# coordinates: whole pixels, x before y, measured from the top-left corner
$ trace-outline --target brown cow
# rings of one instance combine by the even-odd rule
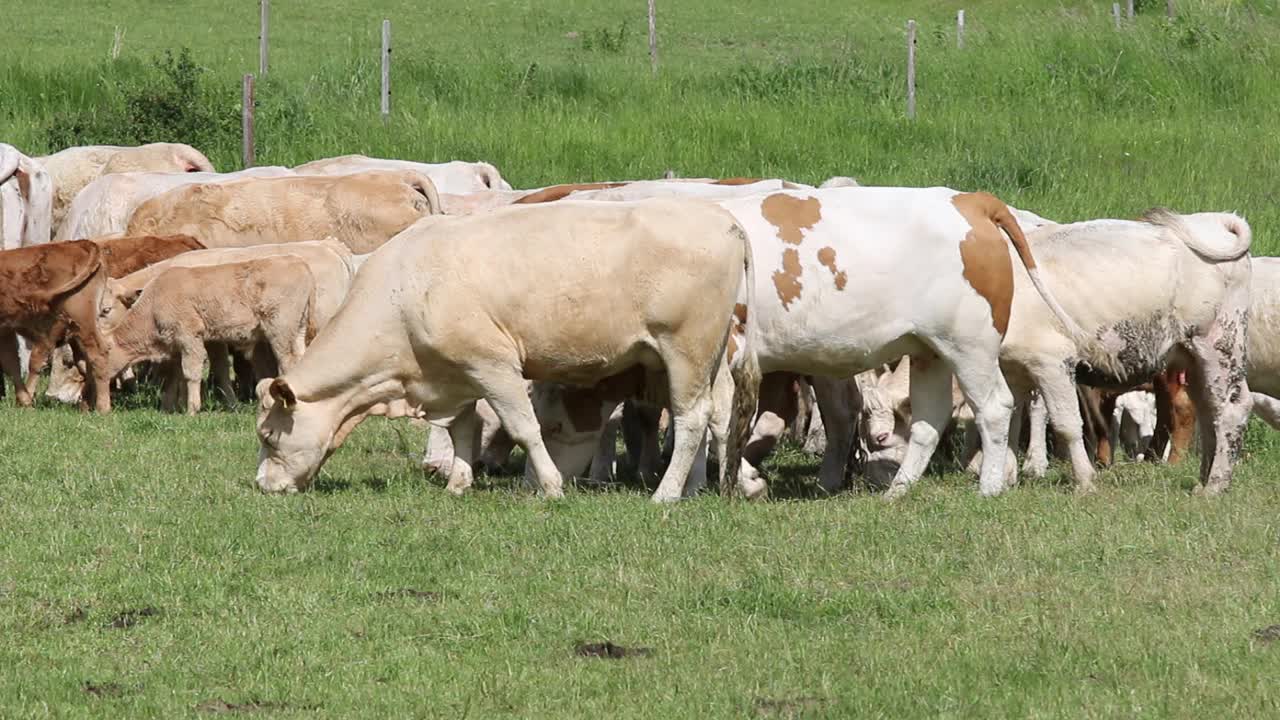
[[[97,328],[96,319],[106,286],[107,274],[100,247],[91,241],[74,241],[16,249],[0,252],[0,287],[7,289],[0,297],[0,367],[15,380],[17,402],[30,407],[40,372],[52,348],[65,337],[78,357],[84,360],[91,378],[86,399],[91,396],[99,413],[111,410],[106,371],[106,342]],[[20,373],[15,332],[32,341],[30,365],[24,386],[16,382]]]

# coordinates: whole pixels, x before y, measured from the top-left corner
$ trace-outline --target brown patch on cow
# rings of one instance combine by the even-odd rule
[[[1006,230],[1017,247],[1019,239],[1025,247],[1025,239],[1003,202],[986,193],[967,193],[954,196],[952,202],[971,228],[959,246],[965,280],[988,302],[992,315],[993,327],[1003,337],[1007,330],[1013,293],[1012,265],[1002,228]],[[1034,269],[1035,265],[1028,250],[1022,258],[1028,269]]]
[[[762,178],[733,177],[731,178],[724,178],[713,181],[711,184],[715,185],[732,186],[736,186],[747,185],[762,182]]]
[[[734,309],[734,314],[740,327],[745,327],[747,320],[747,314],[748,310],[747,306],[741,303],[736,303]]]
[[[800,280],[802,270],[799,260],[799,254],[797,250],[789,248],[783,251],[782,269],[773,273],[772,278],[779,298],[785,310],[789,310],[789,304],[800,297],[803,286]]]
[[[803,239],[804,231],[813,228],[821,218],[821,205],[819,199],[814,197],[800,198],[781,193],[767,196],[761,205],[761,212],[766,221],[778,228],[778,237],[788,244],[799,245]]]
[[[577,191],[610,189],[624,186],[628,183],[618,182],[565,184],[548,187],[523,196],[516,200],[512,204],[537,204],[557,201]]]
[[[829,269],[834,279],[836,289],[842,291],[845,287],[847,283],[847,273],[839,268],[836,263],[836,251],[832,248],[828,246],[820,249],[818,253],[818,259],[821,264]]]
[[[620,659],[637,656],[643,657],[653,655],[653,649],[644,647],[628,648],[606,641],[602,643],[580,643],[575,648],[575,654],[584,657],[595,657],[613,659]]]
[[[109,278],[118,279],[154,264],[188,251],[205,249],[204,245],[190,235],[174,235],[170,236],[143,236],[92,240],[102,249],[102,257],[106,265]]]
[[[17,169],[14,174],[17,180],[19,194],[24,198],[30,199],[30,177],[28,173],[21,169]]]

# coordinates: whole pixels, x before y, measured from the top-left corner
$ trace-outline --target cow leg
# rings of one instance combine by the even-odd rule
[[[826,436],[826,445],[819,473],[819,486],[827,493],[837,493],[845,486],[845,474],[853,447],[857,414],[860,410],[860,395],[857,399],[859,407],[852,407],[850,400],[850,386],[857,387],[851,380],[814,376],[811,380]]]
[[[1253,403],[1252,412],[1274,429],[1280,430],[1280,401],[1272,397],[1256,392],[1252,392]]]
[[[1016,483],[1016,462],[1011,461],[1009,448],[1010,422],[1013,416],[1014,399],[998,363],[998,343],[988,353],[980,347],[965,347],[951,353],[951,368],[942,363],[935,363],[922,369],[930,378],[929,382],[946,382],[946,387],[930,387],[927,392],[937,393],[939,399],[919,399],[930,406],[945,403],[945,412],[937,428],[944,429],[951,419],[951,393],[950,384],[952,371],[972,412],[981,440],[983,458],[979,475],[979,493],[984,496],[998,495]],[[917,405],[915,372],[917,363],[912,358],[911,393],[913,420]],[[913,421],[911,444],[915,444],[915,425]],[[926,455],[921,466],[921,472],[929,460]]]
[[[258,376],[254,369],[253,355],[256,350],[250,349],[248,353],[233,353],[231,357],[232,366],[235,378],[234,385],[235,399],[239,402],[253,402],[256,382]]]
[[[45,339],[47,335],[36,340],[31,343],[27,374],[24,385],[24,390],[19,396],[19,403],[26,407],[30,407],[33,399],[37,394],[39,378],[49,358],[53,343]],[[21,402],[24,395],[27,399],[25,403]]]
[[[1076,484],[1075,491],[1081,495],[1097,491],[1093,481],[1096,472],[1085,447],[1080,402],[1072,379],[1067,373],[1065,367],[1051,367],[1040,371],[1035,376],[1048,416],[1060,442],[1068,451]]]
[[[678,394],[684,388],[676,389],[673,377],[672,398],[672,423],[674,436],[672,458],[658,486],[651,499],[655,502],[665,502],[679,499],[682,495],[708,426],[711,412],[710,392],[705,386],[691,398],[687,397],[677,400]]]
[[[1228,489],[1232,478],[1233,467],[1242,454],[1245,429],[1252,407],[1253,399],[1247,385],[1243,359],[1245,355],[1245,330],[1243,321],[1230,325],[1219,323],[1209,337],[1194,338],[1190,343],[1195,359],[1197,381],[1189,386],[1194,400],[1201,429],[1201,485],[1196,488],[1197,493],[1212,497]]]
[[[596,450],[590,462],[589,480],[595,484],[606,484],[613,479],[616,460],[616,447],[618,430],[621,423],[622,405],[620,404],[603,427]]]
[[[514,440],[525,449],[528,460],[545,496],[549,498],[563,498],[563,480],[545,446],[524,378],[517,371],[494,373],[475,380],[502,424]]]
[[[1112,392],[1103,392],[1094,397],[1098,403],[1098,420],[1102,427],[1098,430],[1098,447],[1097,451],[1098,461],[1103,467],[1111,466],[1115,461],[1115,451],[1118,445],[1113,440],[1112,426],[1115,425],[1114,412],[1118,395]]]
[[[32,398],[26,389],[21,372],[21,365],[18,348],[18,339],[16,333],[10,332],[0,332],[0,369],[13,381],[16,402],[20,406],[29,408],[32,404]],[[3,385],[3,377],[0,377],[0,385]]]
[[[474,404],[470,404],[452,420],[447,433],[453,447],[454,453],[448,475],[447,491],[455,495],[461,495],[473,484],[473,471],[472,467],[480,441],[481,421],[475,410]]]
[[[434,425],[429,428],[427,442],[421,466],[424,471],[431,472],[447,478],[450,474],[454,457],[454,449],[448,429]]]
[[[187,407],[186,411],[188,415],[195,415],[200,411],[202,402],[201,393],[201,385],[206,357],[206,353],[203,343],[197,340],[185,345],[181,348],[180,369],[187,388]]]
[[[811,397],[809,404],[811,409],[809,427],[803,448],[805,452],[820,455],[825,454],[826,446],[826,432],[822,415],[817,403],[816,394],[810,381],[806,380],[807,391]]]
[[[1185,457],[1192,444],[1196,424],[1197,410],[1186,384],[1179,375],[1177,386],[1171,386],[1170,402],[1171,406],[1169,453],[1168,464],[1177,464]]]
[[[176,362],[170,359],[157,364],[155,375],[159,378],[162,388],[161,407],[162,411],[174,413],[179,412],[180,405],[179,389],[183,382]]]
[[[630,399],[624,406],[622,427],[624,443],[630,461],[638,478],[647,487],[657,477],[661,451],[658,440],[661,408],[656,408]]]
[[[237,402],[235,392],[231,382],[231,370],[229,357],[230,351],[224,343],[206,343],[205,348],[209,358],[209,375],[215,388],[223,403],[228,407],[234,408]]]
[[[1047,447],[1047,426],[1048,422],[1046,405],[1043,396],[1039,393],[1035,393],[1028,404],[1029,420],[1029,435],[1027,455],[1022,467],[1023,471],[1037,478],[1044,478],[1048,468]]]
[[[494,472],[499,471],[507,464],[515,444],[487,402],[481,400],[476,403],[476,411],[482,420],[481,441],[481,453],[478,463]]]
[[[903,496],[924,472],[951,415],[951,367],[935,355],[912,355],[910,359],[910,397],[912,414],[907,451],[902,463],[884,495],[885,500],[894,500]]]

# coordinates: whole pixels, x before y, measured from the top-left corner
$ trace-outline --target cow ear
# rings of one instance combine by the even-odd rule
[[[271,381],[269,388],[269,392],[270,396],[283,403],[286,409],[291,409],[297,405],[297,399],[295,393],[284,378],[278,377]]]

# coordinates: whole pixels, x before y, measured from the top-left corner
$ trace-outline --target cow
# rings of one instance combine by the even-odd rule
[[[51,231],[53,237],[57,237],[60,226],[75,197],[88,184],[101,175],[126,172],[216,172],[208,158],[191,146],[177,143],[153,143],[134,147],[120,146],[83,146],[69,148],[47,156],[36,158],[51,176],[54,188]]]
[[[1033,386],[1042,394],[1050,420],[1069,451],[1078,493],[1094,492],[1094,469],[1084,445],[1075,383],[1126,389],[1151,379],[1169,366],[1188,370],[1201,428],[1202,464],[1197,494],[1216,495],[1229,487],[1235,461],[1242,451],[1243,430],[1252,402],[1247,382],[1246,347],[1249,326],[1251,230],[1243,218],[1225,213],[1176,214],[1157,208],[1136,221],[1104,220],[1040,227],[1027,236],[1042,264],[1071,281],[1059,291],[1062,304],[1087,332],[1085,337],[1057,326],[1048,307],[1027,288],[1028,277],[1016,271],[1011,320],[1001,353],[1001,364],[1021,404]]]
[[[423,216],[440,213],[441,201],[430,179],[413,172],[373,171],[347,175],[264,178],[253,178],[218,184],[203,183],[175,188],[144,202],[134,213],[128,224],[128,234],[159,233],[189,233],[208,247],[241,247],[329,237],[335,237],[356,253],[369,253]]]
[[[457,450],[447,489],[460,494],[471,484],[470,447],[478,419],[472,408],[476,400],[486,398],[512,439],[525,449],[545,497],[562,496],[562,477],[548,454],[526,388],[527,380],[560,382],[589,387],[642,365],[646,372],[665,372],[676,430],[674,458],[652,499],[662,501],[679,498],[711,414],[711,385],[725,351],[733,308],[752,294],[751,248],[733,216],[706,202],[657,200],[638,203],[573,203],[503,209],[479,216],[426,218],[379,249],[364,263],[346,303],[291,371],[258,384],[259,488],[271,492],[304,490],[327,457],[368,413],[382,412],[388,402],[406,397],[433,421],[453,417],[448,431]],[[749,327],[731,369],[735,383],[749,389],[735,396],[738,411],[755,403],[751,390],[759,380]],[[729,436],[723,457],[740,457],[741,449]]]
[[[485,162],[452,161],[443,163],[422,163],[402,160],[371,158],[361,155],[347,155],[310,162],[293,168],[298,175],[341,175],[381,170],[414,172],[430,178],[440,193],[461,194],[484,191],[508,191],[512,189],[493,165]]]
[[[261,342],[269,346],[281,369],[287,372],[303,353],[307,339],[315,333],[312,318],[316,295],[314,281],[306,262],[296,257],[278,256],[220,265],[168,268],[147,285],[140,297],[117,324],[107,328],[111,345],[107,358],[107,376],[113,377],[137,362],[178,359],[187,388],[187,414],[197,414],[201,406],[201,385],[206,357],[205,344],[212,342],[249,350]]]
[[[202,172],[138,172],[114,173],[101,176],[84,187],[73,200],[54,239],[58,241],[73,239],[90,239],[120,235],[125,232],[130,218],[139,205],[149,199],[174,188],[199,183],[223,183],[254,177],[279,177],[291,175],[293,171],[280,167],[255,167],[238,172],[224,173]]]
[[[40,163],[23,154],[11,145],[0,143],[0,250],[7,250],[47,242],[51,233],[53,190],[52,178]]]
[[[31,246],[0,252],[0,284],[5,290],[0,296],[0,368],[14,380],[18,405],[30,406],[41,370],[51,349],[64,338],[68,340],[77,356],[85,362],[91,380],[88,394],[99,412],[109,412],[110,406],[106,369],[107,344],[97,327],[97,312],[106,288],[107,274],[100,246],[88,240]],[[32,342],[31,358],[25,384],[18,381],[20,373],[16,332]]]

